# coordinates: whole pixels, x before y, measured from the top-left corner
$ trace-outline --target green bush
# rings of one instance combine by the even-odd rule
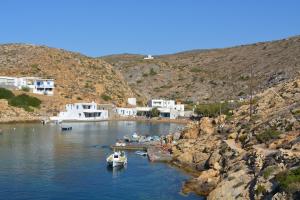
[[[230,107],[228,103],[214,103],[210,104],[200,104],[196,106],[195,110],[194,110],[197,115],[201,115],[211,117],[215,117],[219,115],[221,110],[221,113],[227,115],[231,115],[230,110],[231,110]]]
[[[239,92],[238,96],[242,96],[246,95],[245,92],[241,91],[242,92]]]
[[[269,178],[269,176],[273,173],[276,168],[276,166],[270,166],[266,168],[263,172],[263,176],[265,179]]]
[[[266,190],[264,186],[262,185],[258,185],[255,191],[255,193],[258,197],[258,195],[266,193]]]
[[[282,132],[272,129],[268,129],[263,132],[257,135],[256,134],[256,138],[260,143],[267,142],[273,139],[277,139],[281,133]]]
[[[113,99],[109,96],[105,94],[103,94],[102,93],[101,98],[106,101],[112,100]]]
[[[243,145],[245,143],[247,139],[247,135],[245,133],[244,135],[240,135],[238,139],[239,139],[239,140]]]
[[[24,108],[27,111],[31,111],[33,110],[29,107],[33,107],[38,108],[40,106],[41,102],[41,100],[35,97],[32,97],[26,94],[22,94],[17,96],[16,96],[10,99],[9,98],[8,104],[12,106]]]
[[[276,181],[278,182],[281,188],[287,192],[292,193],[293,193],[300,190],[300,167],[297,167],[299,168],[287,171],[281,172],[275,176]]]
[[[9,99],[15,96],[14,95],[10,90],[4,88],[0,88],[0,99]]]
[[[199,68],[195,67],[191,69],[190,72],[197,73],[203,71]]]
[[[159,117],[160,113],[160,110],[159,112],[158,108],[155,107],[151,109],[153,110],[150,111],[150,116],[151,118],[155,117]]]
[[[144,74],[141,76],[146,77],[149,75],[147,73],[142,73]]]
[[[153,76],[157,74],[157,72],[155,72],[153,68],[151,68],[149,74],[151,76]]]
[[[25,86],[21,86],[23,87],[21,88],[23,92],[24,91],[25,92],[29,92],[30,90],[30,88]]]

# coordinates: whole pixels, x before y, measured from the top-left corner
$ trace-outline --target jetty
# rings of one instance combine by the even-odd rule
[[[136,144],[126,143],[126,145],[124,146],[111,145],[111,149],[118,150],[140,150],[147,151],[147,150],[150,145],[148,144]]]
[[[146,152],[144,153],[148,155],[148,159],[152,162],[168,162],[172,161],[172,155],[170,152],[170,150],[172,146],[173,141],[178,139],[178,134],[171,134],[163,136],[145,136],[139,135],[135,133],[130,137],[131,136],[126,136],[122,139],[117,140],[117,142],[109,147],[115,151],[122,151],[126,150],[131,151],[131,150],[136,151],[141,151]]]

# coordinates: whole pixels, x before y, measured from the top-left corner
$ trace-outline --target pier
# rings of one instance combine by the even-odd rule
[[[172,160],[172,156],[169,151],[166,150],[163,145],[145,144],[130,144],[130,143],[123,146],[119,146],[113,145],[112,144],[111,149],[115,150],[119,150],[138,151],[143,151],[147,152],[148,158],[151,162],[169,162]]]
[[[111,149],[118,150],[140,150],[147,151],[148,147],[152,145],[144,144],[127,144],[124,146],[119,146],[113,145],[112,144]]]

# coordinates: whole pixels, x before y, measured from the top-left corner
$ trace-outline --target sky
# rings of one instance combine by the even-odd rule
[[[294,0],[163,0],[0,0],[0,44],[13,43],[26,43],[61,48],[82,53],[93,57],[113,54],[126,53],[150,54],[154,55],[166,54],[195,49],[201,49],[220,48],[265,41],[275,40],[293,36],[300,35],[300,0]]]

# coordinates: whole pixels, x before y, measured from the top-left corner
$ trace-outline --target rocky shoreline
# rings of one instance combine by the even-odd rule
[[[180,139],[175,141],[170,149],[173,157],[172,163],[181,168],[190,171],[195,177],[185,182],[182,189],[183,193],[195,192],[197,194],[207,196],[207,199],[271,199],[275,200],[286,199],[300,199],[300,124],[299,120],[300,106],[300,78],[287,83],[281,84],[262,93],[257,95],[254,106],[254,115],[251,120],[248,113],[249,105],[246,104],[241,106],[234,111],[233,116],[226,116],[222,115],[215,118],[204,117],[198,122],[188,124],[186,128],[180,135]]]

